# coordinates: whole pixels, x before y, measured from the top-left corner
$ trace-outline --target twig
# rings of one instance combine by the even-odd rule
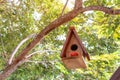
[[[30,54],[25,57],[26,59],[29,58],[34,55],[38,53],[51,52],[57,52],[61,50],[45,50],[43,51],[37,51]]]
[[[52,63],[59,62],[59,60],[47,61],[40,61],[30,60],[26,60],[26,62],[33,63],[44,63],[48,62]]]
[[[14,56],[20,47],[21,46],[27,41],[35,36],[37,34],[32,34],[30,35],[21,41],[18,45],[13,51],[11,54],[11,56],[8,62],[8,66],[9,65],[11,64],[14,57]]]
[[[69,0],[67,0],[62,10],[61,16],[62,16],[67,5]]]

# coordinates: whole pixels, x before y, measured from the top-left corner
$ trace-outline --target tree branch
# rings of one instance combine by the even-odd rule
[[[101,11],[111,15],[116,15],[120,14],[120,9],[114,9],[102,6],[91,6],[84,8],[84,11],[88,11],[93,10]]]
[[[82,4],[82,0],[75,0],[75,4],[74,9],[83,8]]]
[[[32,42],[27,45],[26,47],[20,54],[13,62],[11,65],[7,66],[4,70],[0,75],[0,80],[4,80],[6,78],[17,69],[17,67],[21,65],[21,64],[25,62],[26,58],[25,57],[32,48],[41,40],[42,40],[43,37],[56,28],[65,23],[71,20],[81,13],[86,12],[84,11],[95,10],[102,11],[108,14],[117,15],[115,14],[120,14],[120,10],[111,9],[106,7],[100,6],[89,6],[91,7],[81,8],[82,7],[76,8],[78,7],[74,8],[75,9],[71,11],[66,14],[65,14],[52,22],[41,31]]]

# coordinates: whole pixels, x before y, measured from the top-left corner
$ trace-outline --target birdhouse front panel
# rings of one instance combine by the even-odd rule
[[[78,56],[82,56],[83,53],[81,47],[78,42],[74,35],[72,35],[69,43],[66,49],[66,53],[65,51],[66,55],[66,57],[71,57]]]
[[[78,56],[80,57],[74,57],[66,58],[62,58],[63,63],[64,63],[67,69],[71,69],[82,68],[84,69],[88,66],[86,66],[82,56]]]

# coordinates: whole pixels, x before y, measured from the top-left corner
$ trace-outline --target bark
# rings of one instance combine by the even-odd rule
[[[115,14],[120,14],[120,10],[116,10],[101,6],[91,6],[84,8],[82,8],[78,6],[79,7],[75,7],[74,10],[71,11],[66,14],[65,14],[62,16],[61,16],[57,19],[52,22],[41,31],[32,42],[29,43],[26,47],[20,54],[13,62],[12,64],[7,66],[0,75],[0,80],[4,80],[14,72],[18,67],[19,66],[25,62],[26,60],[27,53],[40,41],[41,41],[43,37],[56,28],[65,23],[71,20],[77,16],[77,15],[86,11],[95,10],[103,11],[104,12],[110,14],[117,15]],[[78,2],[79,3],[74,4],[76,5],[81,4],[82,6],[82,4]]]
[[[82,0],[75,0],[75,4],[74,9],[80,8],[84,7],[82,5]]]

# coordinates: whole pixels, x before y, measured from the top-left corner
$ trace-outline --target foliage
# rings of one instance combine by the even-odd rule
[[[59,7],[57,6],[59,3],[56,2],[58,1],[45,0],[47,1],[39,0],[34,0],[34,2],[31,0],[22,0],[24,1],[19,1],[15,3],[14,1],[9,2],[1,3],[0,8],[0,40],[0,56],[0,61],[5,60],[7,63],[9,56],[10,58],[10,54],[18,44],[19,42],[29,35],[34,33],[38,33],[40,31],[54,19],[60,14],[62,8],[61,5]],[[22,46],[21,47],[18,52],[19,53],[31,40],[30,40]],[[53,5],[54,2],[54,7],[56,4],[56,8],[55,6],[54,9],[51,7],[49,7]],[[55,11],[59,8],[60,9],[59,11]],[[39,4],[43,4],[44,5],[39,6],[41,5]],[[4,67],[0,68],[0,69],[1,70]],[[0,65],[3,66],[3,63]],[[4,65],[6,64],[4,61]],[[54,16],[53,14],[54,12]],[[40,16],[41,15],[43,16]]]
[[[119,55],[120,49],[120,15],[109,15],[99,11],[90,11],[79,15],[71,21],[62,25],[46,36],[44,38],[30,53],[38,52],[34,55],[24,64],[18,68],[16,72],[11,75],[8,79],[9,80],[69,80],[87,80],[85,79],[92,80],[108,80],[115,70],[119,65],[120,59]],[[11,54],[14,49],[19,43],[22,40],[31,34],[40,32],[46,26],[55,19],[59,17],[61,13],[64,6],[59,0],[23,0],[16,2],[15,2],[11,0],[7,0],[7,1],[3,3],[0,3],[0,63],[0,69],[1,73],[2,71],[6,65],[9,58]],[[84,70],[78,69],[80,70],[67,70],[63,65],[59,56],[65,40],[65,37],[68,31],[68,27],[72,25],[74,25],[79,35],[91,57],[91,61],[89,62],[88,63],[88,69]],[[98,5],[105,6],[116,9],[120,7],[120,0],[110,0],[112,1],[106,0],[85,0],[84,2],[84,6]],[[30,39],[24,44],[20,48],[15,56],[19,55],[18,53],[22,51],[23,49],[32,39]],[[69,8],[65,9],[65,13],[69,11]]]
[[[48,55],[46,56],[42,56],[45,54],[40,55],[40,56],[42,60],[41,60],[37,63],[38,62],[34,63],[35,62],[31,63],[26,63],[23,65],[12,75],[6,80],[29,80],[27,79],[32,80],[87,80],[85,79],[90,80],[109,80],[109,79],[113,73],[119,65],[118,63],[120,62],[120,58],[118,54],[117,53],[111,54],[106,54],[99,56],[93,56],[91,57],[91,61],[86,63],[88,64],[88,68],[85,70],[81,69],[75,70],[67,70],[61,63],[59,56],[59,54],[55,53],[53,54]]]

